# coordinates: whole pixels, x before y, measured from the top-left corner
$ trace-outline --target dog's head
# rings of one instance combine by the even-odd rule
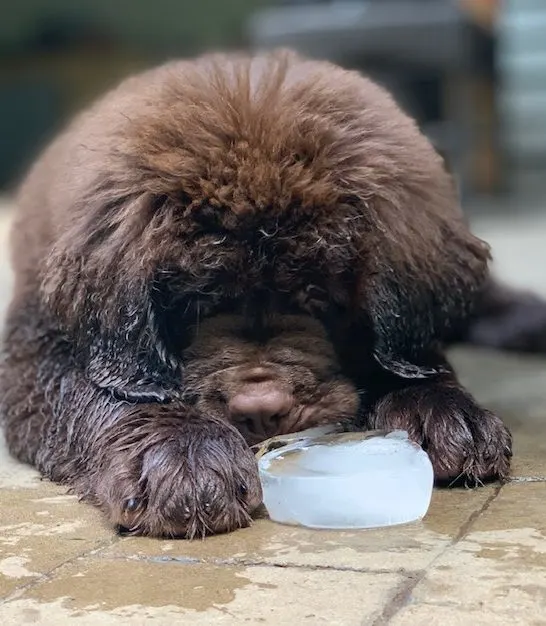
[[[427,366],[427,351],[466,315],[487,273],[488,248],[471,235],[463,221],[451,180],[430,144],[383,90],[355,73],[283,52],[254,58],[209,56],[192,63],[174,63],[125,83],[85,118],[71,140],[76,152],[74,177],[86,181],[63,219],[66,224],[44,271],[43,291],[47,301],[67,329],[77,335],[98,382],[111,388],[147,378],[161,385],[184,375],[187,392],[209,412],[228,407],[243,429],[262,437],[271,419],[280,430],[306,426],[321,420],[355,415],[357,392],[343,376],[340,354],[356,335],[360,344],[351,347],[365,361],[372,358],[383,368],[399,376],[416,377],[434,374],[436,368]]]

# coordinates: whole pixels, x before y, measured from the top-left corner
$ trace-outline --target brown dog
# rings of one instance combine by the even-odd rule
[[[16,288],[7,320],[1,381],[1,411],[11,452],[103,509],[111,521],[135,533],[190,537],[246,526],[261,497],[255,461],[247,443],[338,419],[357,427],[403,428],[428,449],[438,480],[475,482],[508,476],[512,439],[499,418],[479,406],[457,381],[442,353],[442,341],[463,336],[472,308],[487,281],[488,247],[469,232],[441,160],[414,124],[382,89],[354,72],[282,52],[253,57],[208,55],[193,62],[174,62],[127,80],[77,119],[40,157],[21,189],[13,242]]]

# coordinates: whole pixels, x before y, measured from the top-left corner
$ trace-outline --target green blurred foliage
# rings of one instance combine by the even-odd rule
[[[0,0],[2,17],[0,21],[0,48],[16,50],[23,48],[47,28],[74,32],[78,28],[87,28],[133,50],[183,54],[210,48],[244,46],[244,24],[246,19],[254,10],[267,3],[267,0],[35,0]]]

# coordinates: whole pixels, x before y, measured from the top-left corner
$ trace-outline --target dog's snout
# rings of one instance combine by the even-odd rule
[[[260,383],[273,382],[274,378],[273,374],[265,367],[258,366],[249,370],[240,376],[243,383]]]
[[[242,392],[233,397],[229,404],[230,411],[235,420],[245,420],[252,418],[260,420],[266,423],[284,415],[288,412],[292,405],[292,399],[290,395],[285,392],[278,390],[273,389],[269,390],[257,391],[254,390]]]
[[[288,414],[293,407],[294,401],[291,391],[274,378],[265,368],[256,367],[245,373],[241,378],[241,386],[229,401],[228,406],[231,417],[234,423],[253,434],[257,436],[270,436],[278,431],[282,418]]]

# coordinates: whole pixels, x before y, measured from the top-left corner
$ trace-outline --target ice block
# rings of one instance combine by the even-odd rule
[[[405,431],[324,434],[308,431],[295,436],[284,446],[264,453],[258,461],[263,491],[264,504],[272,520],[280,523],[327,529],[351,529],[380,527],[401,524],[421,519],[426,513],[430,504],[433,486],[433,469],[427,454],[420,446],[410,441]]]

